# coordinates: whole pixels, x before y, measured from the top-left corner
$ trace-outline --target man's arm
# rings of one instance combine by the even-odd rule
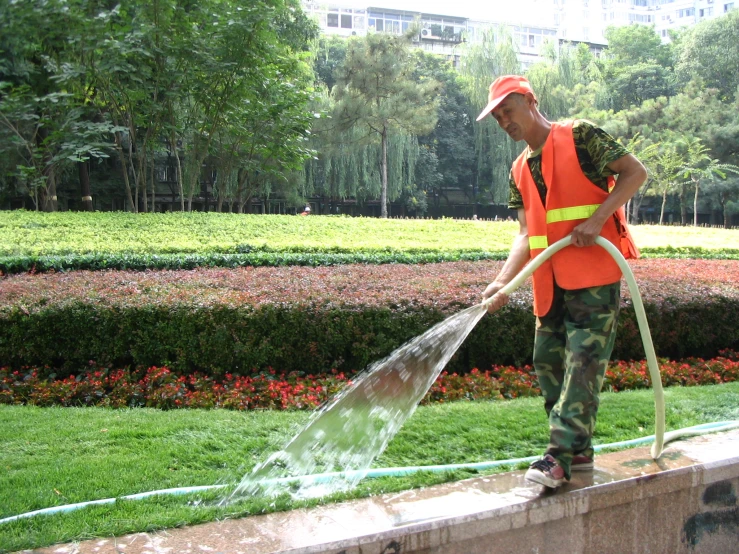
[[[618,177],[615,185],[608,197],[587,220],[574,228],[572,232],[572,243],[576,246],[590,246],[594,244],[601,231],[603,226],[610,217],[633,196],[645,181],[647,177],[646,170],[639,160],[632,154],[628,154],[608,164],[608,166]]]
[[[518,209],[519,232],[514,241],[507,259],[503,267],[493,282],[487,287],[483,293],[483,300],[494,297],[488,307],[488,312],[492,313],[508,303],[509,296],[498,292],[502,288],[512,280],[523,268],[530,259],[529,241],[526,218],[524,209]]]

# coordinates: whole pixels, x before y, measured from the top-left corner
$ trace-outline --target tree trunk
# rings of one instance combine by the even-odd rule
[[[130,170],[134,180],[133,200],[134,202],[133,209],[134,213],[139,213],[139,176],[134,165],[133,148],[135,137],[133,130],[129,125],[129,133],[128,150],[130,166]]]
[[[179,155],[177,149],[177,145],[175,135],[173,131],[170,138],[170,143],[175,157],[177,170],[176,173],[179,194],[180,196],[180,203],[181,211],[185,212],[184,196],[182,174],[182,169],[180,160]]]
[[[143,212],[146,213],[148,212],[147,180],[147,174],[146,170],[147,168],[146,151],[144,150],[141,155],[142,155],[143,159],[140,165],[140,171],[139,171],[141,183],[141,195],[143,202]]]
[[[47,128],[41,127],[38,131],[36,138],[37,148],[43,152],[43,166],[41,170],[46,179],[44,186],[42,190],[40,200],[37,196],[36,209],[39,210],[39,203],[41,204],[40,209],[46,212],[56,212],[58,207],[56,190],[55,173],[53,164],[51,162],[51,155],[48,149],[44,144],[49,134]]]
[[[681,223],[683,226],[687,225],[687,207],[685,203],[685,185],[680,185],[679,190],[680,213],[681,217]]]
[[[695,190],[693,208],[694,206],[694,223],[693,221],[694,226],[698,226],[698,204],[699,186],[699,182],[695,180]]]
[[[725,192],[721,192],[721,202],[723,209],[723,225],[725,229],[729,229],[731,226],[731,215],[728,208],[728,193],[724,191]]]
[[[58,202],[56,188],[55,172],[53,166],[49,166],[45,169],[46,177],[46,188],[43,205],[43,211],[48,212],[56,212],[58,208]]]
[[[387,178],[387,130],[384,126],[381,136],[381,145],[382,149],[381,160],[381,218],[388,218],[387,201],[387,185],[388,187]]]
[[[666,204],[667,194],[667,189],[664,190],[662,197],[662,202],[660,214],[659,223],[661,225],[663,224],[664,214]]]
[[[89,177],[88,162],[84,161],[85,162],[78,162],[78,170],[79,176],[82,207],[82,211],[92,212],[93,208]]]
[[[156,195],[155,172],[155,161],[156,160],[152,159],[150,165],[150,173],[151,195],[151,202],[150,200],[151,208],[151,213],[156,213],[156,203],[155,205],[156,198],[155,193]]]
[[[132,195],[131,190],[128,173],[128,169],[123,150],[120,132],[116,132],[115,135],[116,149],[118,153],[124,179],[125,190],[127,199],[132,210],[135,210],[135,206]]]

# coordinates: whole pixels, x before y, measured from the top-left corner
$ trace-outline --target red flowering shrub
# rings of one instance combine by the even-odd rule
[[[0,404],[25,404],[38,405],[130,407],[146,406],[163,409],[190,408],[220,408],[241,410],[262,409],[315,409],[353,381],[343,373],[335,371],[321,376],[309,376],[297,373],[278,373],[272,370],[252,376],[237,376],[227,373],[221,381],[202,374],[178,375],[166,367],[140,368],[134,371],[116,370],[92,364],[88,375],[58,379],[41,379],[37,369],[12,370],[7,367],[0,367]],[[463,400],[492,400],[540,395],[532,367],[516,368],[503,365],[484,372],[474,369],[466,375],[442,372],[423,399],[422,404],[439,403]],[[739,377],[739,353],[725,350],[720,357],[711,360],[689,359],[678,362],[663,360],[660,365],[663,384],[667,386],[692,386],[736,381]],[[619,362],[611,365],[605,375],[604,390],[619,391],[650,387],[650,381],[646,361],[629,363]]]
[[[35,366],[43,377],[79,375],[89,359],[115,367],[166,366],[180,374],[199,373],[222,379],[225,374],[252,375],[272,367],[318,375],[331,367],[349,374],[360,370],[463,307],[478,302],[482,290],[502,266],[500,261],[405,265],[356,265],[328,267],[272,267],[178,271],[106,271],[10,275],[0,279],[0,363],[12,367]],[[716,356],[721,348],[739,348],[735,322],[739,320],[739,262],[728,260],[641,259],[631,263],[641,290],[658,355],[674,359]],[[530,362],[534,332],[530,286],[526,284],[500,313],[482,318],[448,366],[450,373],[467,374],[472,367],[484,368],[499,365],[523,366]],[[629,294],[626,290],[613,359],[639,359],[645,356]],[[169,396],[176,403],[180,385],[171,382]]]

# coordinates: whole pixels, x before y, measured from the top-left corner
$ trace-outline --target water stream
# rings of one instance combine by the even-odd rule
[[[279,451],[273,454],[243,478],[237,487],[223,503],[254,495],[274,496],[288,489],[294,498],[311,498],[351,489],[365,476],[372,463],[411,415],[454,353],[485,313],[487,308],[478,304],[453,315],[401,346],[384,359],[374,363],[362,372],[353,383],[316,411],[304,428]],[[324,474],[320,479],[296,479],[301,476]]]

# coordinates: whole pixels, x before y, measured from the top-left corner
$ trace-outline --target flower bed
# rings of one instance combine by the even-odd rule
[[[336,371],[319,376],[308,376],[297,373],[279,374],[272,370],[252,376],[236,376],[228,373],[220,380],[204,374],[178,375],[166,367],[141,368],[133,371],[92,365],[86,373],[58,380],[39,377],[46,372],[35,368],[14,369],[0,367],[0,403],[51,406],[155,407],[160,409],[199,408],[203,409],[218,408],[242,410],[263,409],[314,409],[352,382],[352,377]],[[535,375],[531,367],[498,366],[486,371],[475,369],[464,375],[442,372],[423,399],[422,404],[469,400],[490,400],[540,395]],[[693,358],[680,361],[660,360],[660,369],[664,386],[691,386],[731,382],[739,379],[739,353],[727,350],[719,357],[709,360]],[[613,363],[609,367],[604,378],[604,390],[619,391],[647,388],[651,385],[646,361]]]

